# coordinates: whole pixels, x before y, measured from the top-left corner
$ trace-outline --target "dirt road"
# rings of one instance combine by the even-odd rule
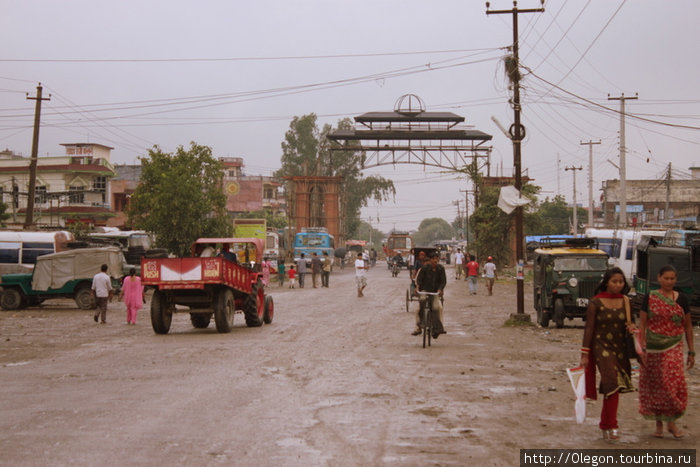
[[[233,332],[219,335],[213,328],[198,330],[191,326],[188,313],[175,315],[170,335],[154,335],[147,308],[141,311],[136,326],[126,326],[122,303],[110,303],[107,325],[95,325],[89,312],[77,310],[72,302],[60,301],[17,312],[0,312],[0,433],[0,465],[223,465],[268,466],[351,465],[517,465],[520,448],[696,448],[700,437],[700,369],[689,372],[690,405],[680,424],[690,435],[681,441],[651,438],[652,425],[638,416],[636,394],[622,395],[620,409],[622,440],[617,446],[599,439],[597,425],[601,401],[588,403],[589,416],[582,426],[574,423],[574,397],[564,368],[577,365],[583,322],[568,320],[565,329],[542,329],[536,326],[503,327],[515,307],[515,281],[498,281],[495,296],[487,297],[482,283],[477,296],[468,296],[466,283],[455,281],[449,265],[445,304],[445,325],[448,333],[423,350],[419,338],[410,336],[415,316],[405,311],[406,270],[394,279],[381,261],[370,273],[365,298],[357,298],[351,269],[332,273],[330,288],[270,288],[277,308],[273,324],[246,329],[242,315],[236,315]],[[530,283],[526,284],[526,311],[533,315]]]

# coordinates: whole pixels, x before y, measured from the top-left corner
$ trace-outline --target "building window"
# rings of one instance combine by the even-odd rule
[[[102,193],[102,203],[104,204],[106,201],[106,191],[107,181],[106,177],[102,176],[98,176],[93,179],[93,190]]]
[[[35,203],[39,204],[43,204],[47,202],[48,198],[47,193],[47,187],[45,186],[36,186],[35,189]]]
[[[267,199],[274,199],[275,197],[275,189],[271,187],[265,187],[264,190],[264,198]]]
[[[84,186],[70,186],[69,189],[70,193],[69,198],[69,204],[84,204]]]

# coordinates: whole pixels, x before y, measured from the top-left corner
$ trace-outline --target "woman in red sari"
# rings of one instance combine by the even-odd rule
[[[599,425],[604,439],[619,440],[617,413],[620,393],[634,391],[631,379],[631,367],[629,357],[626,353],[625,335],[626,323],[626,309],[628,298],[624,295],[629,289],[623,271],[617,266],[606,271],[601,282],[595,290],[595,295],[589,302],[586,319],[580,363],[586,370],[586,397],[593,400],[597,398],[595,384],[597,367],[601,377],[598,390],[603,396],[603,403]]]
[[[667,428],[674,438],[682,438],[685,434],[676,426],[675,421],[685,413],[688,395],[684,371],[682,336],[685,335],[688,348],[687,357],[687,369],[693,368],[695,355],[692,326],[687,297],[674,290],[677,278],[676,269],[668,265],[661,268],[658,277],[660,288],[651,292],[640,314],[640,333],[644,350],[640,372],[640,412],[646,419],[656,420],[656,429],[652,436],[663,438],[663,421],[667,422]]]

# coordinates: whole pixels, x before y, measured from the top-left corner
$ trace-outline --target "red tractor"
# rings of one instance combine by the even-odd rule
[[[192,256],[183,258],[143,258],[141,264],[142,285],[155,289],[151,302],[151,323],[156,334],[168,334],[174,312],[189,312],[194,328],[207,328],[213,315],[217,331],[221,333],[231,332],[235,312],[242,312],[248,327],[255,327],[271,323],[274,315],[274,303],[271,296],[266,296],[261,278],[260,267],[264,246],[262,240],[257,238],[200,238],[191,247]]]

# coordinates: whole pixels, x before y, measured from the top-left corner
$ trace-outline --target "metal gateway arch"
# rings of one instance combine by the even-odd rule
[[[417,95],[407,94],[398,99],[393,112],[370,112],[354,117],[355,128],[348,130],[338,130],[328,135],[328,139],[332,141],[331,151],[362,151],[364,155],[362,168],[401,164],[413,164],[437,167],[461,173],[465,167],[475,162],[478,170],[486,166],[488,176],[492,146],[485,144],[492,139],[491,135],[464,125],[464,117],[450,112],[427,112],[421,99]]]

